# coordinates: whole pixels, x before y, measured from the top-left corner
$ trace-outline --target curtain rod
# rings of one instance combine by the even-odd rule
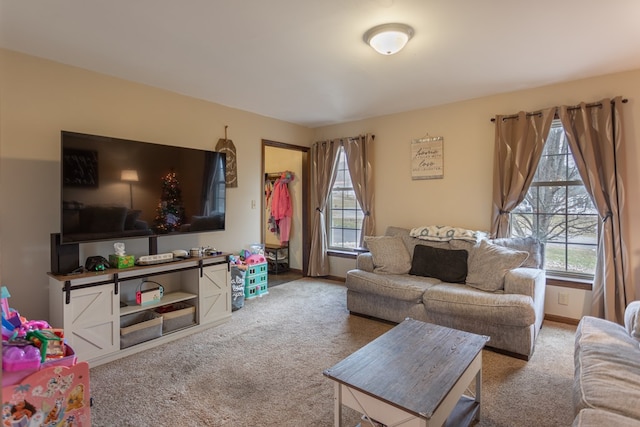
[[[586,104],[587,108],[599,107],[603,106],[601,102],[592,103]],[[511,119],[519,117],[518,113],[511,115],[506,116],[502,117],[502,121],[503,120]],[[530,117],[536,115],[541,114],[541,110],[530,112],[531,113],[526,113],[526,117]],[[582,107],[579,105],[572,106],[566,108],[569,110],[576,110]],[[621,103],[627,103],[629,99],[623,98]],[[495,122],[495,117],[490,119],[491,122]],[[613,100],[610,102],[613,104]]]
[[[362,136],[366,136],[366,134],[361,134],[361,135],[350,137],[335,138],[331,140],[321,141],[317,141],[312,144],[314,145],[320,143],[321,143],[334,140],[347,139],[354,139],[358,138]],[[371,134],[372,141],[373,140],[375,140],[375,134]]]

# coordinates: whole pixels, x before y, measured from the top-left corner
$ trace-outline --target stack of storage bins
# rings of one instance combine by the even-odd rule
[[[247,266],[247,269],[245,277],[245,289],[244,291],[245,299],[249,299],[269,293],[268,292],[268,263],[263,263],[255,264]]]

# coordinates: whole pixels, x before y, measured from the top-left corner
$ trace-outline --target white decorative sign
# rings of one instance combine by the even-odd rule
[[[426,138],[414,139],[411,143],[411,171],[412,179],[416,180],[421,179],[439,179],[443,178],[443,164],[444,160],[443,149],[443,137],[424,137]]]

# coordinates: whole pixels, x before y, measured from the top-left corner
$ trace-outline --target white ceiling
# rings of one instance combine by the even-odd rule
[[[416,109],[484,96],[632,69],[640,68],[640,0],[627,0],[268,0],[0,0],[0,46],[6,48],[91,70],[294,123],[314,127]],[[393,56],[380,56],[364,43],[361,35],[372,26],[386,22],[403,22],[415,28],[415,35],[404,50]]]

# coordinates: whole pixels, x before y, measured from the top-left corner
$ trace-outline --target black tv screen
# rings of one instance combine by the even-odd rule
[[[63,131],[61,137],[61,243],[75,243],[128,238],[223,230],[225,226],[226,187],[225,182],[225,155],[218,152]]]

